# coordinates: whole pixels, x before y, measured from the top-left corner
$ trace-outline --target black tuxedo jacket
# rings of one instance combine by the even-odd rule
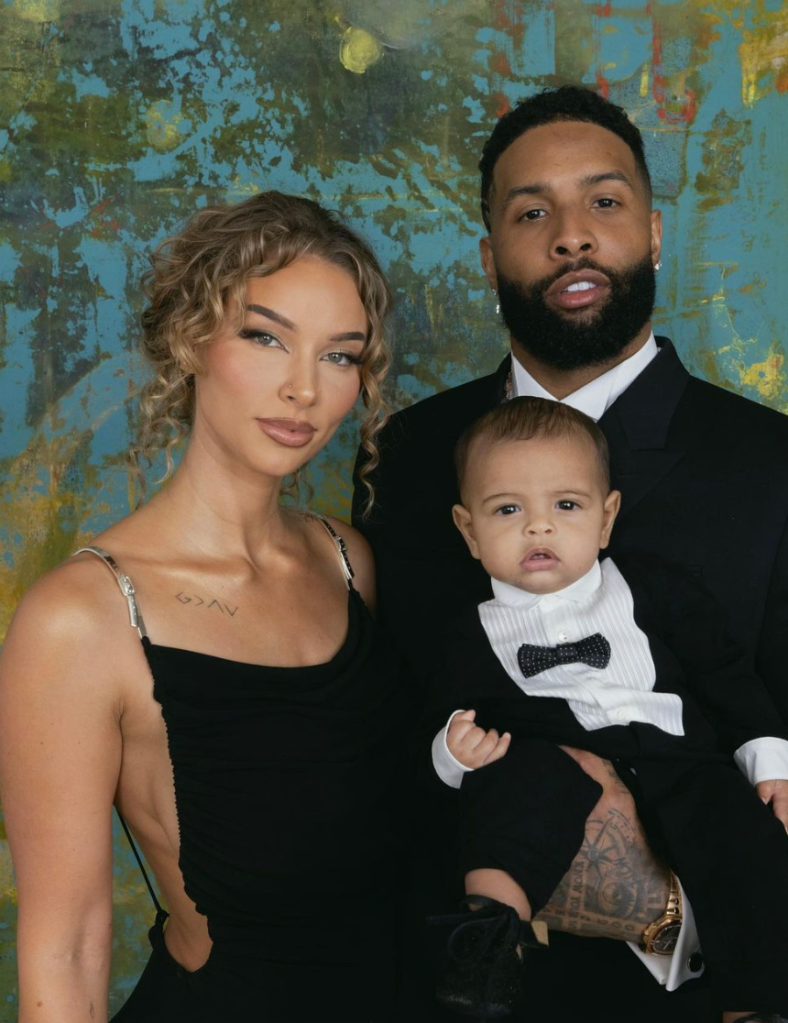
[[[668,339],[658,338],[660,353],[606,412],[599,423],[609,442],[613,486],[622,491],[622,505],[608,553],[650,552],[680,565],[698,577],[728,611],[731,635],[749,650],[784,719],[788,722],[788,417],[689,375]],[[439,637],[457,618],[462,609],[491,597],[489,580],[451,520],[451,506],[459,500],[452,453],[461,430],[502,400],[511,360],[508,356],[494,374],[433,396],[394,415],[380,435],[380,463],[373,475],[375,506],[368,520],[361,515],[366,489],[356,484],[353,521],[371,543],[377,563],[380,617],[402,649],[416,676],[423,679]]]

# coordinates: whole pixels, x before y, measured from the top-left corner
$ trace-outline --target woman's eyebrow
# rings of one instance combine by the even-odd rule
[[[267,307],[253,303],[248,303],[245,309],[258,313],[278,323],[286,328],[294,331],[298,330],[297,326],[287,318]]]
[[[367,342],[367,337],[364,333],[356,331],[349,332],[345,332],[331,335],[329,339],[331,342],[352,341],[359,340],[357,341]]]
[[[298,332],[298,326],[284,316],[269,308],[255,303],[247,303],[245,308],[250,311],[260,314],[294,332]],[[356,340],[366,342],[367,338],[365,333],[354,331],[349,332],[343,332],[332,335],[329,339],[331,342],[352,341]]]

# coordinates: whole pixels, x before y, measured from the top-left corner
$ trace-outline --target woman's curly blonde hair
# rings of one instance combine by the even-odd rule
[[[369,337],[362,355],[360,392],[366,411],[361,427],[361,445],[366,457],[359,476],[367,491],[366,512],[372,507],[374,492],[369,477],[380,461],[375,438],[386,421],[386,404],[381,390],[391,359],[383,324],[391,303],[391,293],[377,259],[368,244],[342,222],[338,215],[307,199],[268,190],[235,205],[207,207],[193,216],[180,233],[163,242],[151,258],[152,267],[143,278],[143,291],[148,303],[142,314],[142,348],[156,376],[142,389],[138,440],[131,454],[144,494],[144,479],[140,465],[163,450],[166,462],[165,480],[174,470],[173,450],[188,434],[193,421],[195,394],[194,375],[201,371],[200,346],[216,338],[229,309],[238,309],[240,329],[247,279],[268,276],[307,254],[319,257],[346,270],[355,281],[369,322]]]

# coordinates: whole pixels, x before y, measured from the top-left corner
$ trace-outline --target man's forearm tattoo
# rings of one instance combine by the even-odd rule
[[[612,787],[588,819],[582,847],[548,904],[537,915],[536,919],[542,920],[552,929],[587,936],[607,937],[633,941],[639,940],[645,927],[664,911],[669,893],[668,870],[648,847],[635,813],[634,800],[616,775],[611,781]]]
[[[234,608],[227,604],[219,602],[216,598],[209,601],[197,595],[187,595],[182,591],[174,596],[183,605],[192,604],[196,607],[204,607],[209,610],[216,609],[221,613],[234,617],[239,609],[237,605]]]

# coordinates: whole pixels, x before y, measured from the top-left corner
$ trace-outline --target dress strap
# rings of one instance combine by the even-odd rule
[[[322,524],[328,532],[332,539],[339,555],[344,574],[349,588],[352,588],[352,580],[354,577],[354,572],[347,553],[347,547],[343,538],[336,532],[328,521],[323,516],[315,516]]]
[[[116,578],[120,589],[127,601],[131,627],[136,628],[141,639],[146,638],[147,634],[142,617],[137,604],[135,596],[136,591],[129,577],[123,572],[110,554],[99,546],[86,546],[74,552],[74,555],[88,552],[100,558],[107,566]]]
[[[99,546],[86,546],[74,552],[74,556],[81,553],[90,553],[100,558],[107,566],[116,578],[120,589],[127,601],[131,626],[136,628],[141,639],[147,638],[147,633],[135,599],[135,589],[129,577],[123,572],[110,554]],[[146,870],[140,853],[125,819],[116,806],[116,812],[138,864],[152,900],[156,913],[156,925],[161,927],[169,914],[161,905]]]

